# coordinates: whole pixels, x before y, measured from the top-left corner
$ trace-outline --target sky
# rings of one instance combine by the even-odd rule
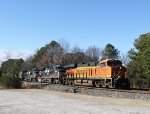
[[[6,54],[10,52],[14,58],[21,57],[25,57],[35,52],[35,50],[39,49],[46,44],[50,43],[53,40],[58,41],[61,39],[65,39],[72,47],[77,46],[84,50],[93,45],[100,48],[105,48],[106,44],[110,43],[116,47],[121,53],[125,53],[130,50],[133,46],[134,40],[138,38],[142,34],[150,32],[150,0],[0,0],[0,60],[2,60]]]

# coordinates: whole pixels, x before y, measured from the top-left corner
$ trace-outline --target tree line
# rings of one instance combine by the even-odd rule
[[[121,59],[123,63],[128,69],[128,75],[130,79],[131,83],[131,86],[137,88],[150,88],[150,33],[145,33],[147,34],[140,35],[140,37],[135,40],[134,44],[134,48],[128,51],[128,55],[127,56],[123,55],[123,56],[120,55],[120,51],[111,44],[110,43],[105,46],[104,49],[94,46],[89,46],[84,52],[80,47],[76,46],[71,49],[69,49],[70,47],[69,43],[65,41],[58,42],[56,41],[52,41],[48,44],[42,47],[35,52],[35,54],[29,57],[25,60],[21,59],[9,59],[6,61],[2,62],[0,69],[0,85],[1,87],[10,88],[15,88],[20,87],[20,81],[18,76],[20,71],[23,70],[28,70],[36,67],[37,68],[49,67],[57,65],[67,65],[75,63],[77,64],[81,63],[96,62],[100,59],[106,59],[104,58],[113,59]]]

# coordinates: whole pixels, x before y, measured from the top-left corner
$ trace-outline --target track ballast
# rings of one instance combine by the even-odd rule
[[[129,99],[139,99],[146,100],[150,101],[150,91],[144,90],[138,90],[132,89],[128,90],[116,89],[100,88],[98,88],[87,86],[71,85],[67,85],[55,84],[52,84],[48,85],[44,87],[43,88],[45,89],[59,91],[63,92],[78,93],[89,95],[99,96],[106,97],[122,98]]]

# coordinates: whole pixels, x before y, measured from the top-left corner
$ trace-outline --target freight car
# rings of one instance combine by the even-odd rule
[[[119,60],[110,59],[100,60],[97,66],[88,66],[72,68],[73,69],[66,70],[66,73],[65,77],[61,77],[61,83],[64,84],[71,84],[71,85],[75,83],[81,83],[81,84],[90,82],[91,81],[93,86],[96,87],[101,87],[118,88],[130,88],[130,85],[129,80],[126,74],[127,69],[123,66],[121,61]]]

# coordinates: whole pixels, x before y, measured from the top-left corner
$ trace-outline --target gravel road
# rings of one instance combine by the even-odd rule
[[[36,89],[23,89],[19,90],[0,90],[0,114],[149,114],[150,112],[150,102],[146,101],[139,100],[123,99],[109,98],[103,97],[99,97],[84,95],[72,93],[65,93],[53,91],[44,90]]]

